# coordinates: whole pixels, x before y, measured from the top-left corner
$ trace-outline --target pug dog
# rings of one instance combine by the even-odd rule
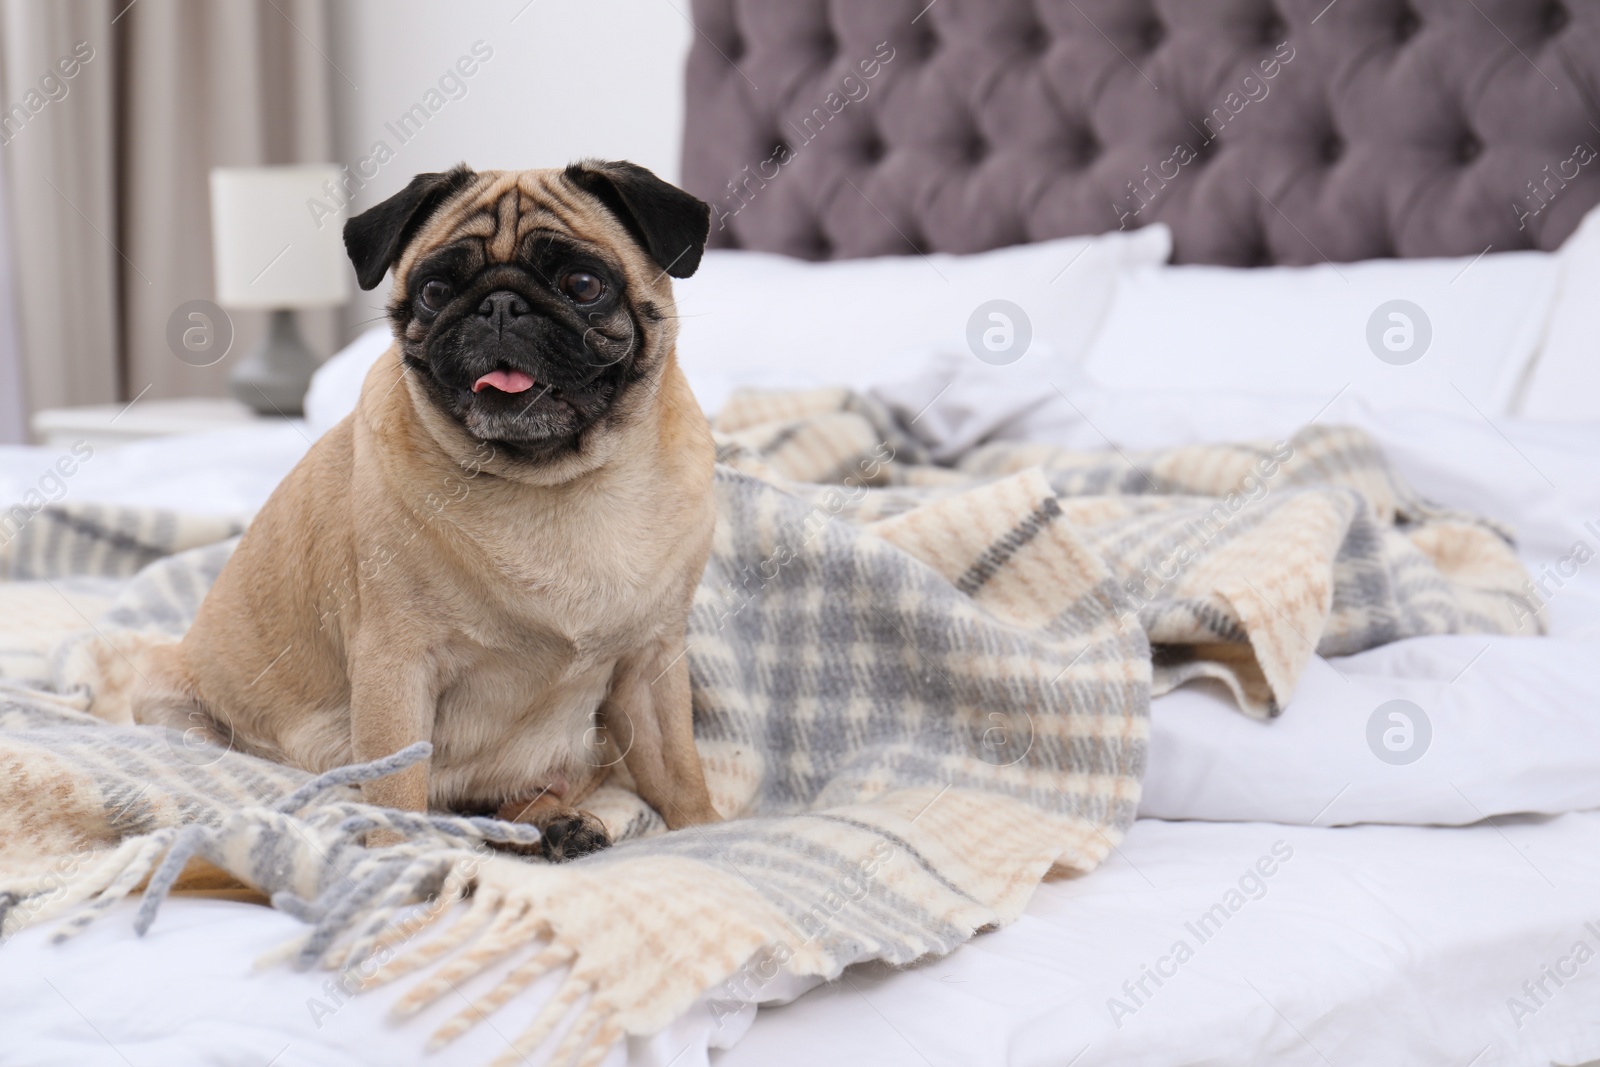
[[[559,170],[423,173],[392,198],[347,221],[343,237],[362,289],[372,289],[392,270],[393,345],[366,376],[357,409],[314,445],[254,518],[181,641],[156,650],[134,703],[136,721],[201,731],[214,742],[316,772],[432,741],[431,760],[362,787],[366,801],[402,809],[489,812],[538,825],[547,858],[570,859],[610,844],[605,827],[580,804],[614,767],[673,829],[716,820],[694,742],[685,637],[688,610],[712,542],[714,451],[707,423],[676,361],[673,280],[695,273],[709,231],[709,206],[633,163],[584,161]]]

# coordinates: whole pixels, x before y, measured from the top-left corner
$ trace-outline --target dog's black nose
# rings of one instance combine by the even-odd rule
[[[523,297],[511,291],[499,290],[491,293],[483,300],[478,309],[478,314],[498,326],[502,326],[519,317],[529,314],[532,308]]]

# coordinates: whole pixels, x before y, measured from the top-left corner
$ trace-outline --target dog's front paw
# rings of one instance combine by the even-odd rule
[[[550,862],[562,862],[578,858],[609,847],[611,841],[601,821],[591,814],[575,809],[552,814],[541,828],[541,852]]]

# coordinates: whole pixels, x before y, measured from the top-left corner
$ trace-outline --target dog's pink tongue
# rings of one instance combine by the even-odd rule
[[[496,370],[482,376],[474,383],[473,392],[478,393],[488,386],[506,393],[519,393],[532,388],[535,383],[531,376],[519,370]]]

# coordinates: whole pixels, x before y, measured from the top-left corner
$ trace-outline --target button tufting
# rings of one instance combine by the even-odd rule
[[[1550,87],[1470,5],[1437,0],[1243,0],[1211,0],[1230,13],[1222,26],[1186,11],[1183,0],[1077,0],[1084,12],[1160,86],[1163,106],[1146,111],[1115,95],[1134,74],[1085,20],[1059,0],[961,0],[954,6],[918,2],[885,36],[897,55],[869,85],[857,62],[874,54],[845,18],[849,0],[812,0],[791,16],[756,18],[757,0],[695,0],[717,12],[690,59],[698,95],[685,148],[687,186],[726,204],[716,242],[828,259],[868,252],[904,252],[914,239],[936,250],[981,248],[1017,235],[1038,238],[1165,219],[1191,238],[1177,259],[1263,263],[1309,259],[1313,243],[1335,256],[1447,254],[1467,231],[1484,234],[1476,247],[1559,242],[1553,228],[1522,225],[1554,192],[1563,227],[1595,199],[1573,180],[1572,144],[1585,140],[1564,123],[1526,121],[1516,140],[1547,172],[1520,168],[1491,120],[1539,114]],[[801,129],[782,122],[780,106],[754,107],[730,60],[768,88],[752,65],[780,46],[797,61],[784,69],[782,97],[820,108],[850,67],[873,96],[841,115],[822,147],[800,146]],[[1551,77],[1537,46],[1576,47],[1599,0],[1477,1]],[[1405,204],[1415,223],[1372,212],[1350,219],[1283,204],[1303,239],[1235,175],[1248,172],[1274,200],[1279,191],[1261,175],[1306,168],[1332,202]],[[893,219],[905,238],[850,196],[835,204],[828,182],[847,172]],[[1360,91],[1347,91],[1341,75],[1375,56],[1393,81],[1360,79]],[[1405,130],[1432,126],[1403,153],[1378,168],[1370,161]],[[1505,203],[1508,197],[1520,206],[1461,223],[1460,203]],[[1188,74],[1216,66],[1255,75],[1247,82]],[[741,212],[725,171],[760,197]],[[1443,173],[1450,196],[1406,197]],[[1485,106],[1477,72],[1505,71]],[[995,200],[965,214],[957,206],[965,196]],[[796,170],[787,161],[814,151],[827,156]],[[791,176],[770,187],[779,160]],[[1278,33],[1294,44],[1273,58]],[[995,9],[969,18],[968,5]],[[1415,99],[1384,91],[1404,85]]]
[[[1086,165],[1100,156],[1104,147],[1091,129],[1086,128],[1080,132],[1077,144],[1077,153],[1080,163]]]
[[[1552,36],[1557,34],[1567,27],[1570,21],[1570,16],[1565,6],[1558,0],[1551,0],[1546,5],[1542,14],[1542,23],[1544,32]]]

